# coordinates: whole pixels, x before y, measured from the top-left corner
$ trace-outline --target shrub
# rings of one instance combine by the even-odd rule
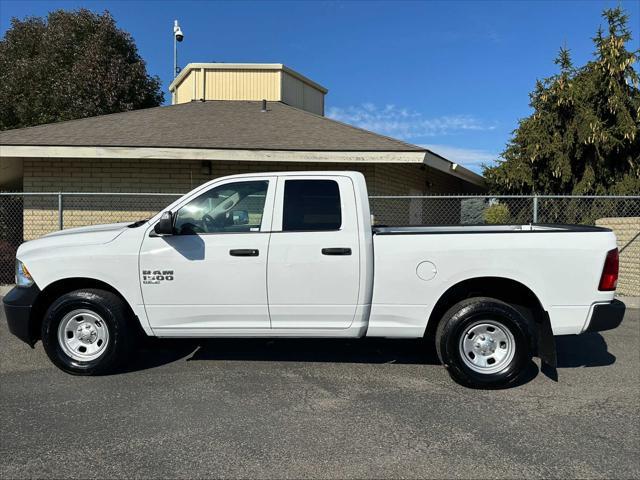
[[[510,217],[510,212],[508,206],[504,204],[496,203],[487,208],[484,212],[483,216],[486,223],[495,225],[498,224],[505,224],[509,223]]]

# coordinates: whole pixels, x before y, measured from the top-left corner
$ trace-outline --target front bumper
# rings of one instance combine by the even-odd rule
[[[624,303],[615,299],[611,303],[605,304],[596,304],[593,308],[590,320],[585,332],[596,332],[609,330],[617,328],[621,323],[624,317],[626,307]]]
[[[31,316],[32,308],[37,298],[40,293],[40,289],[34,284],[29,287],[13,287],[3,299],[4,308],[9,330],[14,335],[28,344],[33,347],[38,338],[38,334],[34,320]]]

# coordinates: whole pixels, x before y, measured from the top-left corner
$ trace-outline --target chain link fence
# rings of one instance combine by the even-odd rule
[[[640,217],[640,196],[409,196],[370,196],[371,212],[377,225],[397,226],[402,225],[462,225],[551,223],[595,225],[598,219],[608,217]]]
[[[557,223],[600,225],[612,227],[618,236],[621,255],[621,274],[631,279],[635,289],[640,287],[640,196],[375,196],[369,198],[375,225],[455,225]],[[151,217],[181,195],[175,194],[145,193],[0,193],[0,284],[13,283],[15,251],[21,243],[61,229],[108,223],[132,221]]]
[[[181,196],[180,194],[132,193],[0,193],[0,284],[14,283],[15,251],[23,241],[31,240],[61,229],[108,223],[130,222],[151,217]]]

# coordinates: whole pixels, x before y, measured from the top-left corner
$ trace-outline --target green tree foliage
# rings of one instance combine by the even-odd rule
[[[163,95],[159,78],[150,76],[130,34],[118,29],[110,13],[97,14],[85,9],[74,11],[57,10],[48,14],[47,18],[31,17],[22,20],[13,18],[11,27],[0,42],[0,130],[8,129],[156,106],[162,103]]]
[[[600,28],[593,39],[596,49],[593,60],[579,68],[573,66],[568,49],[562,48],[555,62],[559,67],[559,74],[538,82],[530,97],[533,114],[522,120],[502,155],[503,159],[496,166],[484,168],[484,173],[492,192],[511,194],[638,194],[640,190],[640,91],[638,87],[638,75],[634,68],[640,50],[630,51],[625,47],[631,40],[631,34],[627,26],[628,18],[621,7],[603,11],[608,27],[606,34]]]

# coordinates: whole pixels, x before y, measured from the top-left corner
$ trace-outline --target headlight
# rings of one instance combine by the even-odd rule
[[[24,264],[20,261],[16,259],[16,276],[15,274],[16,285],[22,287],[29,287],[34,283],[33,279],[31,275]]]

